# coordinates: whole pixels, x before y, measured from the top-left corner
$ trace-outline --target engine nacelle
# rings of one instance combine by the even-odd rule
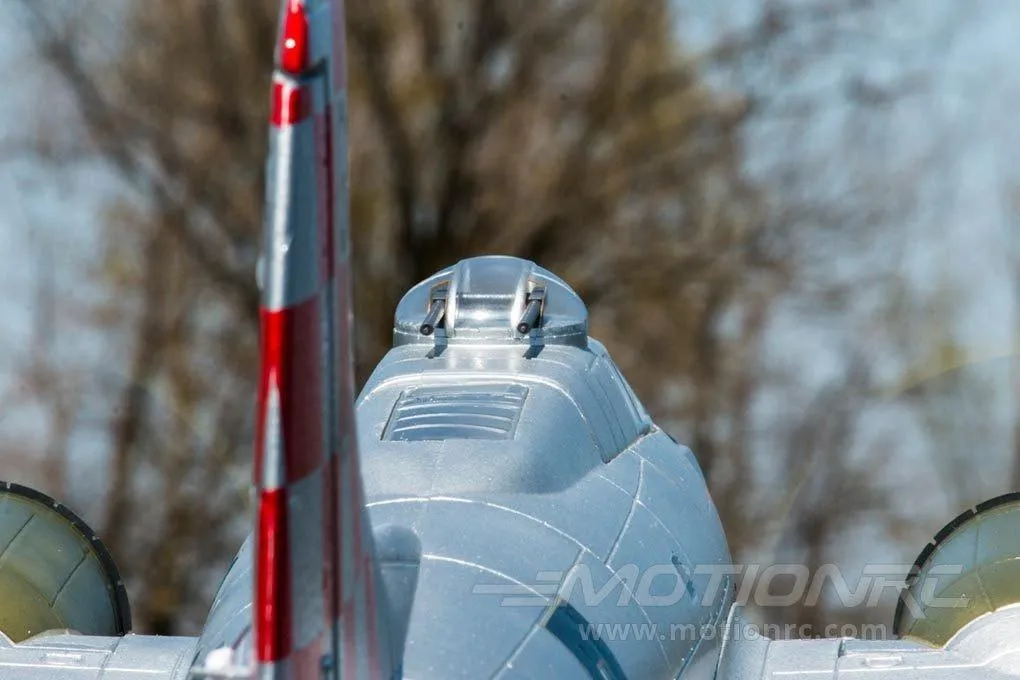
[[[1020,602],[1020,493],[1014,493],[992,499],[964,512],[944,527],[922,551],[916,561],[899,601],[894,620],[894,633],[936,646],[943,646],[966,625],[984,615]]]
[[[118,572],[107,550],[88,526],[70,510],[40,492],[12,483],[0,482],[0,632],[15,643],[50,630],[68,630],[86,635],[119,636],[130,631],[130,612],[126,593]]]

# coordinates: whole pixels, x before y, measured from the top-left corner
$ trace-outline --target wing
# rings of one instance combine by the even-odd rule
[[[57,632],[36,637],[16,645],[0,634],[0,680],[98,680],[102,678],[116,678],[120,680],[180,680],[188,675],[196,645],[196,638],[129,635],[118,637],[89,636]]]
[[[1020,563],[1017,559],[1017,540],[1020,535],[1020,494],[1012,493],[994,498],[966,510],[948,523],[923,549],[908,574],[897,605],[892,631],[898,640],[839,639],[772,641],[755,635],[756,629],[741,619],[738,608],[734,607],[727,627],[719,678],[742,680],[866,678],[870,680],[963,680],[1020,676],[1020,609],[1018,587]],[[860,627],[860,637],[885,637],[885,626]],[[840,633],[835,627],[822,631],[831,638]]]
[[[74,512],[40,492],[12,483],[0,481],[0,680],[87,680],[103,677],[116,677],[125,680],[177,680],[188,671],[197,644],[194,638],[130,636],[131,618],[126,593],[113,560],[93,531]]]
[[[873,641],[847,638],[836,638],[805,640],[769,640],[757,634],[758,628],[736,617],[731,620],[717,676],[721,680],[1002,680],[1020,676],[1020,607],[1015,605],[985,615],[970,623],[943,647],[934,647],[910,639]]]

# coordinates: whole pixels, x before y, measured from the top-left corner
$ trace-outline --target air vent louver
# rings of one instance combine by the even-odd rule
[[[505,440],[513,438],[528,390],[525,386],[511,383],[491,384],[458,385],[412,388],[402,392],[395,405],[382,438],[387,441],[430,441],[454,439]]]

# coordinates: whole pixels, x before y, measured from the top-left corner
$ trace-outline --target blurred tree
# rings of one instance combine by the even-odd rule
[[[31,446],[31,438],[22,433],[14,438],[5,437],[3,458],[6,478],[20,480],[29,485],[45,483],[49,492],[56,498],[67,498],[67,461],[69,442],[80,414],[82,374],[81,367],[66,366],[58,349],[58,319],[62,310],[54,276],[52,244],[34,243],[33,248],[36,264],[36,285],[32,298],[33,319],[29,339],[19,357],[20,370],[14,375],[15,386],[0,398],[0,421],[32,420],[31,415],[40,416],[45,430],[40,446]]]
[[[680,429],[699,457],[737,554],[759,537],[758,519],[784,490],[754,505],[749,421],[759,381],[759,348],[771,304],[794,276],[793,227],[745,176],[741,132],[750,108],[743,98],[726,98],[705,83],[702,62],[683,50],[669,0],[567,0],[556,2],[477,0],[348,0],[352,199],[358,367],[361,380],[390,345],[391,316],[399,295],[417,280],[466,256],[497,252],[531,258],[569,280],[591,307],[593,335],[603,340],[657,421]],[[215,577],[240,542],[258,341],[254,271],[260,230],[268,96],[278,0],[187,0],[134,2],[21,0],[40,55],[72,95],[71,117],[48,111],[39,128],[38,151],[51,159],[98,158],[114,169],[128,190],[109,208],[101,225],[105,255],[97,276],[110,295],[92,321],[126,348],[109,420],[111,485],[101,531],[131,582],[137,629],[165,633],[194,631],[204,615]],[[770,13],[747,42],[729,40],[719,52],[725,59],[764,49],[782,30]],[[832,536],[803,535],[823,547]]]

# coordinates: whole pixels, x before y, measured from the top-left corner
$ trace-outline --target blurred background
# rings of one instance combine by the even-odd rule
[[[358,371],[362,382],[389,345],[392,313],[402,291],[432,272],[469,255],[504,252],[532,259],[568,280],[589,304],[593,327],[658,422],[697,453],[721,513],[736,560],[840,566],[849,581],[867,563],[910,563],[935,531],[967,506],[1020,487],[1016,301],[1020,252],[1019,82],[1020,5],[1010,0],[416,0],[347,0]],[[137,631],[188,634],[200,628],[213,592],[245,533],[258,339],[255,267],[261,216],[269,84],[278,0],[0,0],[3,90],[0,135],[0,478],[33,485],[67,502],[100,532],[128,580]],[[837,602],[756,612],[764,622],[890,622],[895,593],[878,608],[843,609]]]

